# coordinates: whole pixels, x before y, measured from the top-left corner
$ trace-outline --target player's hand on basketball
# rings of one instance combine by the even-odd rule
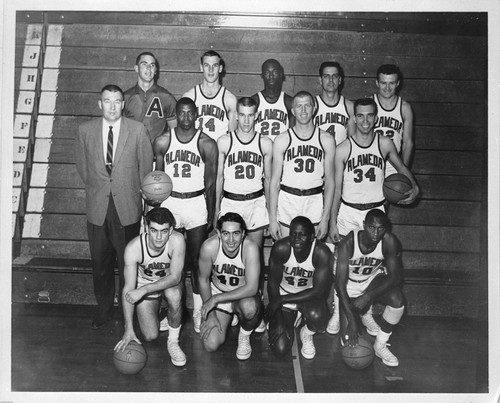
[[[162,202],[156,200],[152,200],[146,197],[143,193],[142,189],[140,189],[140,191],[141,195],[144,200],[146,204],[152,207],[160,207]]]
[[[346,330],[346,334],[344,335],[344,339],[347,344],[351,346],[354,346],[358,344],[358,330],[357,326],[354,321],[350,321],[348,325]]]
[[[418,186],[414,186],[414,187],[405,193],[406,196],[408,196],[404,199],[399,201],[398,204],[404,204],[402,205],[412,204],[415,200],[420,192],[420,190]]]
[[[272,301],[270,301],[266,308],[265,313],[265,320],[268,324],[269,323],[272,317],[273,317],[277,310],[281,308],[281,301],[276,298]]]
[[[215,327],[216,330],[217,328],[220,333],[223,333],[222,327],[215,313],[211,313],[205,321],[202,317],[202,320],[200,328],[200,337],[203,341],[207,340],[210,334]]]
[[[125,332],[122,338],[116,345],[114,348],[114,351],[124,351],[124,350],[131,341],[135,341],[139,344],[142,344],[136,336],[134,332],[132,331],[125,331]]]
[[[126,293],[125,296],[126,301],[130,303],[130,304],[134,304],[140,300],[141,299],[142,299],[145,294],[144,290],[140,288],[132,290],[131,290]]]

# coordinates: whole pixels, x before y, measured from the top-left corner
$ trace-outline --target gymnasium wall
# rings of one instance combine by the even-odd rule
[[[291,13],[275,14],[189,13],[18,12],[16,26],[14,150],[14,189],[13,210],[14,274],[63,276],[89,273],[89,265],[83,186],[73,163],[73,140],[79,123],[100,115],[97,103],[99,90],[107,83],[119,84],[124,90],[137,83],[133,67],[137,54],[147,49],[158,57],[161,71],[159,82],[177,97],[201,81],[199,58],[204,51],[214,48],[223,56],[226,66],[223,84],[238,97],[251,95],[264,87],[259,72],[266,58],[277,58],[284,66],[286,77],[284,90],[292,95],[302,89],[319,94],[318,67],[324,60],[337,60],[345,70],[344,96],[352,100],[376,92],[375,77],[377,67],[384,63],[396,63],[404,74],[401,95],[412,105],[415,116],[416,149],[412,169],[422,190],[420,202],[410,207],[391,207],[390,216],[404,249],[405,287],[410,314],[478,317],[484,314],[487,300],[487,159],[487,13]]]

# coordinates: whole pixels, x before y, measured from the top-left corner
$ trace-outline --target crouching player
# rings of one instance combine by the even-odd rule
[[[364,229],[352,231],[340,241],[336,273],[336,285],[340,302],[340,319],[343,338],[342,342],[351,345],[356,345],[360,331],[359,315],[364,313],[373,303],[378,302],[385,306],[376,337],[374,348],[376,356],[382,359],[383,364],[394,367],[399,365],[398,359],[387,347],[387,342],[395,325],[398,324],[404,312],[404,298],[401,288],[403,269],[401,257],[401,246],[397,238],[390,231],[390,222],[386,214],[378,209],[372,209],[367,214],[364,221]]]
[[[242,217],[238,213],[229,212],[217,219],[216,234],[204,242],[201,249],[199,261],[200,273],[200,293],[203,300],[203,305],[201,311],[202,319],[200,336],[206,350],[210,352],[216,351],[225,341],[232,314],[235,313],[239,317],[240,328],[236,355],[239,360],[247,360],[251,355],[250,335],[259,324],[263,314],[263,306],[259,292],[260,262],[260,250],[256,243],[245,236],[246,226]]]
[[[181,327],[182,311],[182,278],[185,250],[185,241],[183,236],[174,230],[175,226],[175,220],[171,212],[167,208],[157,207],[149,211],[146,215],[147,232],[141,234],[129,242],[125,250],[125,267],[124,271],[125,281],[123,291],[123,306],[125,326],[124,335],[115,347],[115,351],[122,350],[133,340],[140,343],[134,331],[133,322],[134,309],[137,309],[137,315],[139,326],[145,341],[151,341],[157,339],[159,334],[159,320],[158,316],[160,300],[163,293],[167,301],[168,307],[168,333],[167,347],[172,363],[177,366],[183,366],[186,362],[186,357],[179,345],[179,335]]]

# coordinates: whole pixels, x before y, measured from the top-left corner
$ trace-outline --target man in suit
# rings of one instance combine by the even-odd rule
[[[124,103],[123,91],[116,85],[106,85],[101,91],[98,104],[103,116],[80,125],[75,142],[75,158],[77,170],[85,185],[88,238],[93,267],[93,278],[94,292],[98,307],[91,326],[95,329],[102,327],[111,319],[115,293],[114,278],[114,267],[117,260],[119,273],[119,294],[124,286],[124,252],[126,244],[139,234],[142,209],[142,201],[140,193],[140,183],[144,176],[151,171],[153,160],[152,147],[146,130],[143,124],[121,116]],[[121,304],[121,294],[118,299]]]

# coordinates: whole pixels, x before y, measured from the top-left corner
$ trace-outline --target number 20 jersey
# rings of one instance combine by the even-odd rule
[[[261,190],[263,186],[262,181],[264,164],[263,163],[264,159],[260,144],[260,135],[257,131],[252,139],[247,143],[243,143],[238,137],[235,132],[230,132],[231,143],[225,159],[224,168],[224,190],[236,194],[249,194]]]
[[[280,290],[290,294],[294,294],[313,287],[313,277],[315,269],[312,262],[312,258],[316,243],[316,239],[312,242],[310,253],[304,262],[298,263],[291,247],[290,256],[283,266],[283,274],[280,286]]]
[[[383,184],[385,173],[385,161],[379,146],[379,135],[375,134],[370,145],[365,147],[358,145],[355,140],[351,137],[347,139],[350,143],[350,152],[345,164],[343,178],[342,199],[348,203],[363,204],[380,202],[384,200],[383,191]]]

